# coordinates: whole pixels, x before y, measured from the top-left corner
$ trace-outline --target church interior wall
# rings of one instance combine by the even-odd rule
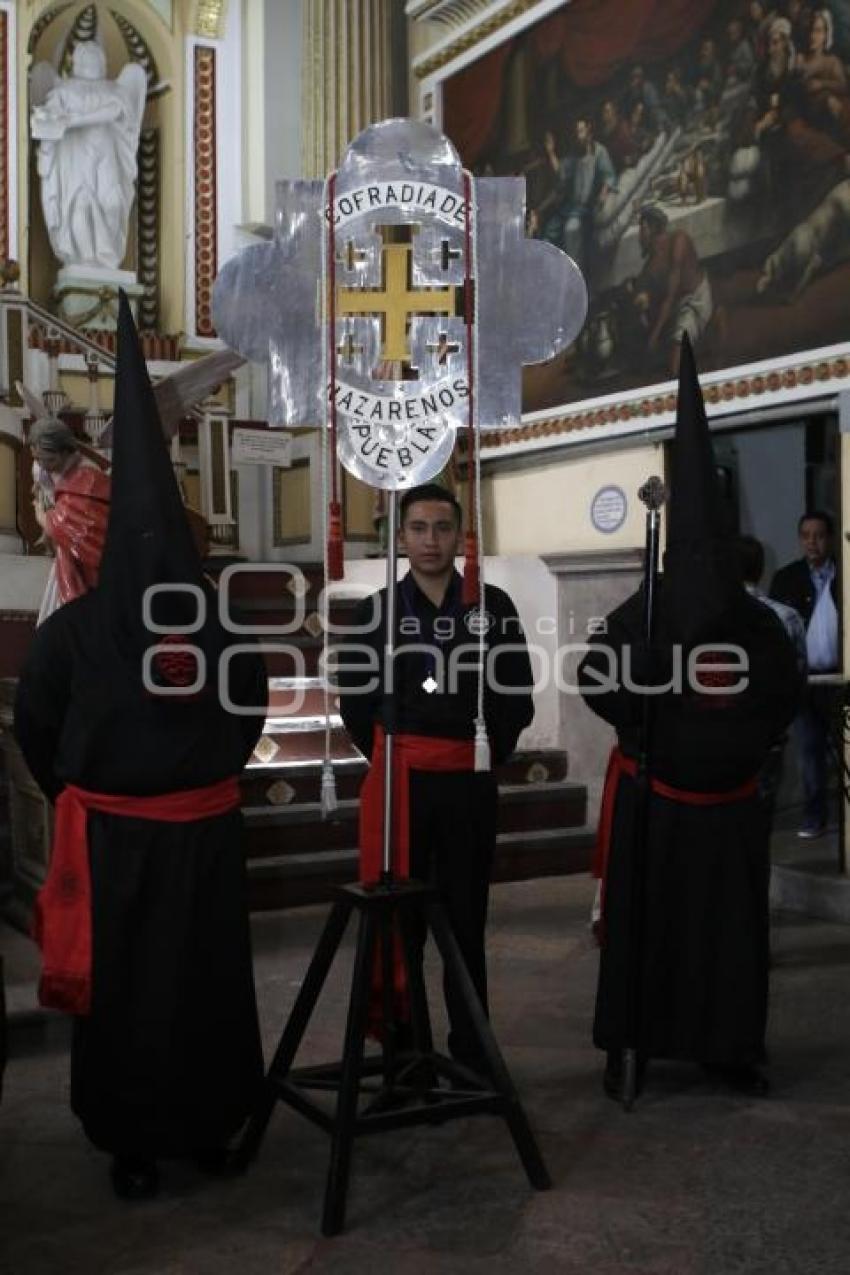
[[[270,211],[267,207],[266,194],[268,184],[266,155],[268,146],[266,112],[267,87],[265,69],[266,41],[265,4],[254,2],[243,5],[242,34],[242,133],[244,220],[249,225],[271,224]]]
[[[588,637],[600,632],[606,616],[636,590],[642,578],[643,543],[628,548],[549,555],[545,561],[557,583],[557,599],[559,658],[559,683],[553,691],[558,714],[559,738],[568,755],[570,780],[586,784],[588,796],[588,819],[592,824],[596,819],[608,757],[615,740],[614,729],[589,709],[577,692],[577,673]]]
[[[266,35],[263,68],[265,111],[265,202],[264,219],[269,225],[274,223],[275,197],[275,184],[278,180],[298,178],[302,173],[302,32],[303,10],[302,0],[291,0],[285,5],[266,0],[264,6]]]
[[[637,499],[637,490],[650,475],[663,472],[663,457],[659,444],[573,460],[561,459],[550,463],[492,473],[485,478],[487,506],[492,525],[489,548],[496,554],[575,552],[624,549],[642,545],[644,540],[644,508]],[[626,498],[626,514],[621,526],[609,532],[598,531],[591,520],[591,504],[596,492],[613,483],[620,487]]]

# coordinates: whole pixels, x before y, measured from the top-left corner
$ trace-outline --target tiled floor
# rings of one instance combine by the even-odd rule
[[[162,1194],[149,1204],[129,1205],[112,1198],[103,1157],[86,1144],[67,1107],[68,1069],[66,1024],[34,1013],[34,957],[27,939],[0,928],[14,1029],[0,1122],[0,1270],[15,1275],[169,1275],[270,1274],[425,1275],[846,1275],[850,1268],[850,928],[783,914],[774,919],[770,1040],[772,1097],[753,1102],[713,1088],[691,1069],[655,1066],[636,1110],[627,1116],[600,1092],[600,1060],[589,1040],[597,958],[585,930],[591,889],[585,877],[495,887],[490,938],[493,1022],[555,1181],[549,1193],[529,1189],[503,1124],[487,1117],[377,1136],[357,1144],[345,1235],[322,1240],[318,1228],[327,1158],[326,1137],[288,1109],[276,1110],[259,1158],[243,1178],[208,1182],[182,1163],[164,1165]],[[258,984],[267,1049],[274,1046],[325,914],[322,908],[257,917],[254,923]],[[305,1046],[305,1057],[322,1062],[338,1055],[350,965],[349,940]]]

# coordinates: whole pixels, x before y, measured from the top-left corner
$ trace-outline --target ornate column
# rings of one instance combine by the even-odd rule
[[[336,165],[347,144],[367,125],[392,114],[392,89],[393,61],[391,54],[393,0],[304,0],[302,103],[303,130],[302,171],[306,178],[321,178]],[[396,68],[397,74],[406,75],[406,66]]]

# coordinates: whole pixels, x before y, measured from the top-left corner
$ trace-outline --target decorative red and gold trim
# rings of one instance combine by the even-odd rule
[[[139,281],[145,286],[145,292],[139,302],[139,328],[154,333],[159,326],[160,272],[160,131],[156,128],[143,129],[140,136],[138,154],[137,207],[137,252]]]
[[[799,397],[801,415],[805,414],[806,398],[815,396],[819,384],[850,377],[850,357],[836,356],[831,358],[798,363],[779,369],[770,370],[703,385],[703,394],[708,407],[722,405],[731,410],[738,410],[751,399],[756,406],[762,396],[812,387],[815,393]],[[676,411],[676,392],[668,391],[663,393],[597,407],[534,420],[494,436],[483,435],[482,449],[500,448],[512,443],[521,443],[578,432],[587,429],[651,418]]]
[[[140,341],[146,361],[179,362],[183,341],[180,335],[163,335],[141,332]],[[85,333],[87,340],[94,341],[106,351],[115,354],[117,350],[117,338],[115,332],[101,331],[89,331]],[[31,322],[28,331],[28,342],[31,349],[46,350],[49,338],[44,328],[37,324]],[[56,345],[56,353],[80,355],[80,348],[68,339],[60,336]]]
[[[216,156],[216,66],[214,49],[200,45],[194,49],[194,209],[195,267],[195,329],[198,336],[212,337],[216,335],[212,321],[212,287],[217,271],[217,179]]]

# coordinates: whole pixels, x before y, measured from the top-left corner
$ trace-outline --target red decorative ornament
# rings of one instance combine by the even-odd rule
[[[197,679],[198,666],[196,656],[190,651],[183,649],[172,651],[171,647],[185,645],[185,635],[175,634],[165,634],[161,640],[153,657],[152,664],[161,680],[171,686],[180,687],[192,686]]]

